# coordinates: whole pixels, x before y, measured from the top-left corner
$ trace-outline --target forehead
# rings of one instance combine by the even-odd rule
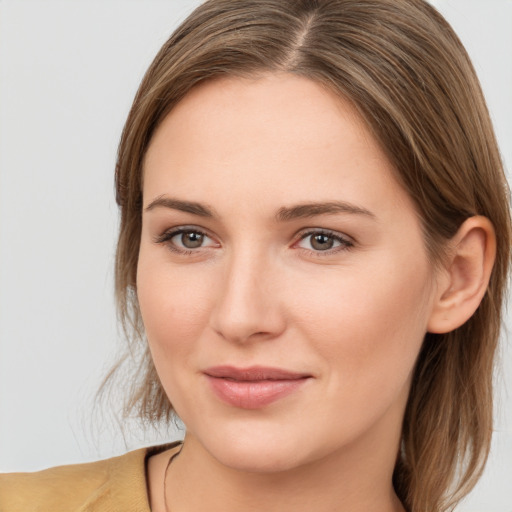
[[[267,74],[254,78],[227,77],[207,82],[193,89],[164,119],[153,137],[144,162],[144,189],[145,203],[157,194],[180,192],[190,199],[203,200],[208,193],[212,199],[230,199],[228,188],[249,198],[260,197],[263,205],[265,199],[283,203],[306,200],[327,200],[326,195],[343,195],[343,200],[354,200],[365,187],[376,192],[374,199],[384,192],[404,196],[394,178],[392,166],[352,105],[319,84],[308,79],[288,74]],[[370,193],[365,200],[371,206],[372,198]]]
[[[280,141],[309,146],[321,142],[326,146],[341,135],[345,138],[350,137],[352,143],[376,145],[361,118],[350,103],[318,83],[303,77],[287,73],[266,73],[251,78],[223,77],[210,80],[192,89],[173,109],[161,123],[152,140],[150,147],[157,145],[163,137],[166,143],[186,137],[193,137],[201,141],[201,148],[213,136],[231,138],[233,150],[237,146],[240,150],[242,142],[254,142],[258,147],[270,140],[278,149]],[[344,127],[340,122],[341,118],[346,122]],[[224,146],[216,149],[227,151]],[[344,133],[340,133],[340,128],[345,128]]]

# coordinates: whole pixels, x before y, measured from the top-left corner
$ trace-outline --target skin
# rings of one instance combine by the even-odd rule
[[[195,87],[165,118],[152,139],[144,164],[144,209],[137,282],[137,292],[151,352],[165,392],[187,428],[184,447],[170,467],[164,484],[164,472],[170,452],[154,456],[147,467],[152,510],[164,512],[163,489],[165,485],[171,511],[197,511],[402,511],[391,482],[413,367],[427,330],[446,331],[465,316],[457,310],[456,294],[476,279],[466,260],[443,271],[433,271],[425,250],[420,223],[412,201],[396,181],[391,164],[351,105],[310,80],[286,74],[266,74],[254,79],[224,78]],[[227,364],[239,367],[258,365],[282,368],[311,375],[299,390],[267,406],[249,410],[226,404],[214,395],[203,372],[208,367]],[[274,216],[284,206],[342,201],[353,209],[279,221]],[[491,238],[480,221],[468,226],[458,241],[481,250]],[[163,197],[200,203],[214,212],[209,218],[154,202]],[[190,239],[169,232],[182,226],[205,233],[201,246],[182,252]],[[314,243],[319,230],[329,231],[323,246]],[[474,265],[487,268],[481,257]],[[484,275],[477,290],[487,286]]]

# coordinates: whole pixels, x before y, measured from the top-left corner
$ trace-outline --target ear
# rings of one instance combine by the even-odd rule
[[[484,216],[474,216],[467,219],[461,226],[454,237],[449,241],[448,257],[437,277],[437,291],[427,327],[428,332],[435,333],[447,333],[461,326],[472,316],[478,307],[487,289],[496,254],[496,237],[492,223]]]

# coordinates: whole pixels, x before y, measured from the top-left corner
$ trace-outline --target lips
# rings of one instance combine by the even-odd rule
[[[256,409],[264,407],[272,403],[300,390],[312,375],[276,368],[257,366],[246,368],[240,368],[228,366],[209,367],[204,373],[214,394],[222,401],[232,406],[245,409]]]

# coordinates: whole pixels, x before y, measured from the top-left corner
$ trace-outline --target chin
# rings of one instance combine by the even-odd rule
[[[210,431],[205,436],[198,439],[203,446],[216,461],[234,470],[255,473],[274,473],[285,472],[311,462],[322,455],[311,451],[311,443],[299,436],[282,429],[277,430],[273,429],[257,428],[251,429],[242,427],[235,432],[231,428],[224,432],[219,428],[216,435],[212,436]]]
[[[289,471],[301,465],[300,460],[297,456],[296,450],[292,453],[282,449],[275,450],[269,447],[262,446],[258,443],[252,446],[244,446],[233,445],[228,448],[224,447],[217,453],[211,453],[221,464],[234,470],[243,472],[269,474]]]

